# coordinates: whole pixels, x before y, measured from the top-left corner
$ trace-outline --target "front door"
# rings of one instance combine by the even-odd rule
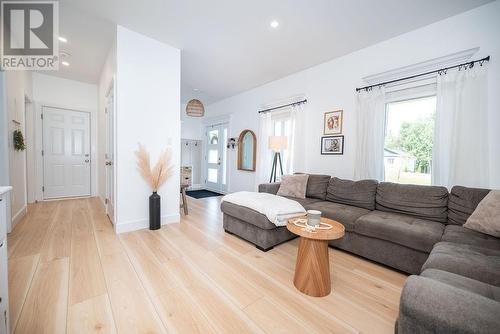
[[[43,189],[44,199],[85,196],[90,196],[91,171],[90,142],[90,114],[86,112],[50,107],[43,107],[42,111],[43,119],[43,169],[44,180]]]
[[[226,146],[227,142],[228,130],[227,124],[221,124],[217,125],[209,126],[206,129],[206,157],[205,155],[206,163],[206,181],[205,183],[206,189],[218,192],[225,192],[227,189],[226,170],[227,150]]]

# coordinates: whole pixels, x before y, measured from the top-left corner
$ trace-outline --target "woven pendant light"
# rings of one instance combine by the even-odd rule
[[[191,99],[188,103],[186,107],[186,113],[188,116],[195,117],[203,117],[205,111],[202,102],[196,99]]]

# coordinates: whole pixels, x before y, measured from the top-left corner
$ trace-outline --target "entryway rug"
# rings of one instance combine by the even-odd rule
[[[223,196],[223,194],[222,194],[207,190],[192,190],[190,191],[186,191],[186,193],[187,195],[196,199],[206,198],[208,197]]]

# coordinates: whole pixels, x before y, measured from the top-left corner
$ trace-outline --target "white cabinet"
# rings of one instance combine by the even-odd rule
[[[9,312],[8,289],[8,272],[7,261],[8,257],[7,252],[7,241],[6,228],[7,222],[10,217],[7,217],[7,198],[12,187],[0,187],[0,334],[9,334]]]

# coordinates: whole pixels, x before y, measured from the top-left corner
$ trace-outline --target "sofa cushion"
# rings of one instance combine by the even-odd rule
[[[500,250],[491,249],[469,245],[446,242],[439,242],[434,247],[429,257],[422,267],[422,271],[430,268],[442,270],[450,272],[496,286],[500,286]]]
[[[262,229],[273,229],[278,228],[274,224],[270,222],[268,218],[264,215],[258,212],[243,206],[238,205],[225,201],[221,203],[221,210],[223,213],[249,223],[258,227]]]
[[[276,195],[279,189],[280,185],[280,183],[267,183],[263,184],[259,184],[258,188],[258,192],[264,193],[268,193]]]
[[[463,290],[469,291],[487,298],[495,300],[500,302],[500,288],[486,283],[452,273],[440,270],[434,269],[427,269],[422,272],[420,276],[429,278]]]
[[[309,177],[307,185],[306,193],[306,197],[324,200],[326,199],[327,189],[331,176],[327,175],[309,174]]]
[[[462,226],[454,225],[447,225],[442,238],[441,241],[444,241],[470,245],[500,250],[500,238],[495,238],[495,237],[468,229]]]
[[[302,174],[300,175],[286,175],[282,176],[282,179],[277,194],[279,196],[290,196],[298,198],[305,198],[306,196],[307,183],[309,176],[306,174]]]
[[[446,334],[497,334],[500,327],[500,303],[493,298],[486,298],[482,293],[490,296],[489,289],[496,290],[495,287],[460,276],[453,276],[449,273],[435,271],[431,272],[426,270],[426,276],[419,276],[413,275],[408,278],[401,294],[399,317],[397,323],[396,333],[403,334],[410,333],[429,334],[433,333]]]
[[[298,198],[287,196],[283,196],[287,198],[295,201],[302,205],[306,210],[309,210],[309,206],[314,203],[320,202],[321,200],[313,198]]]
[[[454,186],[451,190],[449,198],[448,209],[448,224],[463,225],[469,217],[474,211],[483,198],[491,191],[487,189],[471,188],[460,186]]]
[[[325,201],[321,201],[311,204],[307,205],[307,209],[314,210],[318,210],[322,212],[322,216],[327,218],[332,219],[344,225],[346,231],[353,231],[355,221],[360,217],[370,212],[369,210],[357,207],[336,203]]]
[[[329,181],[326,198],[329,201],[337,203],[350,205],[370,210],[375,210],[375,196],[376,194],[378,181],[374,180],[365,180],[357,181],[345,180],[334,177]]]
[[[448,192],[445,187],[433,186],[407,185],[386,182],[382,182],[377,186],[376,203],[376,209],[382,211],[398,213],[409,215],[423,219],[446,223],[447,221]]]
[[[435,244],[441,240],[445,225],[434,221],[425,220],[410,216],[387,212],[377,211],[373,211],[357,219],[355,223],[355,227],[354,231],[359,234],[384,240],[399,244],[423,252],[430,252]]]

